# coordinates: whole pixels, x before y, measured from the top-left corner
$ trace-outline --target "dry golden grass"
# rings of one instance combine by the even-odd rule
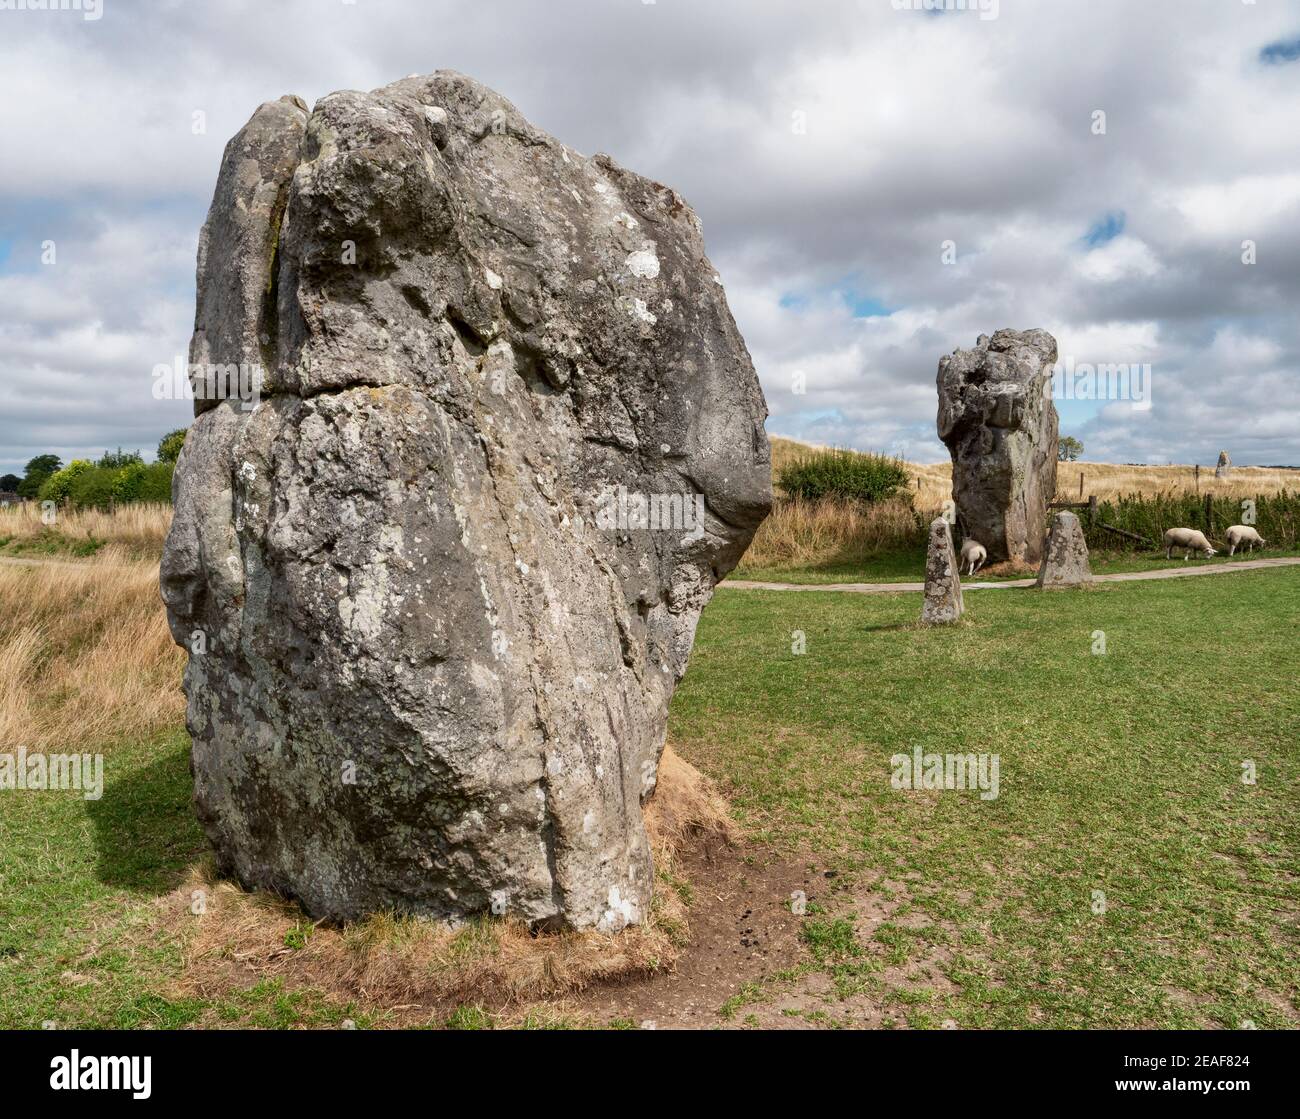
[[[157,565],[123,560],[120,552],[110,548],[88,563],[0,563],[0,741],[36,750],[101,750],[122,738],[140,738],[175,729],[184,714],[184,701],[179,686],[184,654],[171,641],[160,600]]]
[[[250,894],[201,866],[193,868],[187,882],[158,902],[160,926],[186,946],[182,992],[213,1000],[267,979],[280,980],[288,990],[314,989],[395,1024],[428,1019],[464,1001],[506,1007],[575,994],[594,984],[653,974],[671,966],[687,938],[686,908],[674,887],[682,851],[703,839],[730,841],[736,836],[725,802],[710,782],[668,748],[660,765],[658,788],[645,813],[659,880],[648,920],[614,935],[589,932],[532,933],[519,921],[480,919],[455,929],[420,919],[379,915],[348,926],[334,927],[310,922],[296,905],[263,893]],[[195,893],[202,893],[204,913],[192,913]]]
[[[916,540],[920,531],[916,515],[906,499],[897,499],[866,506],[850,501],[788,499],[778,498],[769,517],[763,522],[743,558],[737,574],[761,568],[797,567],[837,562],[852,562],[873,554],[894,550]]]
[[[739,577],[753,571],[861,563],[879,555],[924,547],[924,526],[939,515],[944,501],[951,497],[951,463],[905,464],[909,477],[909,497],[865,507],[838,501],[809,502],[784,498],[778,491],[772,513],[760,528],[737,570]],[[1216,482],[1212,468],[1202,468],[1198,485],[1191,466],[1128,466],[1076,461],[1059,465],[1057,501],[1081,501],[1079,479],[1083,477],[1083,501],[1095,493],[1101,501],[1134,494],[1148,496],[1160,493],[1199,492],[1221,497],[1244,498],[1300,491],[1300,470],[1234,467],[1229,481]],[[816,448],[781,436],[771,438],[774,481],[784,466]],[[1017,574],[999,567],[986,569],[988,574]]]
[[[1128,494],[1149,495],[1166,492],[1191,492],[1210,493],[1218,497],[1250,497],[1300,491],[1300,470],[1233,466],[1230,479],[1220,482],[1215,480],[1213,466],[1202,466],[1198,483],[1191,465],[1150,466],[1081,462],[1059,463],[1057,501],[1085,500],[1094,493],[1102,501]],[[906,465],[916,508],[924,513],[937,510],[951,495],[951,462]],[[780,437],[770,437],[774,480],[783,466],[815,448],[811,445]],[[1079,498],[1081,474],[1083,478],[1083,498]]]
[[[19,505],[0,508],[0,542],[7,542],[10,551],[19,552],[25,550],[64,551],[91,550],[97,545],[110,544],[137,558],[159,558],[172,517],[172,507],[167,504],[138,503],[121,506],[113,511],[58,509],[56,522],[50,526],[43,522],[40,504],[35,501]]]

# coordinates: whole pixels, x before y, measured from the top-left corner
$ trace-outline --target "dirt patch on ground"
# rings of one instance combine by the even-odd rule
[[[681,859],[682,874],[689,881],[692,895],[689,910],[691,939],[669,972],[593,990],[575,1003],[580,1014],[602,1024],[621,1019],[646,1028],[713,1028],[743,1024],[761,1003],[750,1004],[748,995],[760,995],[752,986],[807,959],[800,939],[801,917],[792,913],[792,896],[797,890],[813,900],[826,881],[809,863],[746,858],[745,848],[713,840],[701,844]]]

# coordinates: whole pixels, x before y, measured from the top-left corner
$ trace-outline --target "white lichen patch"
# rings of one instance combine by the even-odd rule
[[[639,908],[632,899],[622,897],[620,889],[617,885],[610,885],[607,900],[608,906],[597,927],[602,931],[615,932],[639,920]]]
[[[626,261],[626,265],[629,271],[638,278],[651,279],[657,278],[660,272],[660,263],[654,251],[653,246],[648,246],[629,255]]]
[[[490,268],[485,268],[485,277],[490,288],[494,290],[501,290],[504,281],[500,275]]]
[[[625,301],[625,305],[630,315],[639,321],[653,326],[657,321],[657,316],[649,309],[646,301],[638,298]]]

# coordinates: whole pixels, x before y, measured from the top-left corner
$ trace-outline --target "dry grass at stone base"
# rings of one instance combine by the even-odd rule
[[[576,994],[595,984],[624,981],[669,969],[688,939],[688,911],[682,896],[689,891],[675,876],[680,857],[692,845],[702,841],[733,842],[737,835],[725,802],[710,781],[668,748],[661,761],[658,787],[645,812],[657,874],[655,898],[646,922],[612,935],[591,931],[532,934],[523,921],[480,918],[453,929],[442,923],[382,914],[344,927],[313,923],[296,905],[265,893],[250,893],[213,875],[209,866],[195,866],[182,886],[157,901],[161,929],[184,944],[185,964],[180,994],[215,1001],[269,979],[280,982],[286,990],[313,990],[344,1004],[354,1004],[381,1025],[407,1025],[444,1020],[449,1009],[461,1004],[488,1005],[522,1013],[529,1002]],[[196,916],[191,908],[196,895],[202,895],[204,912]]]

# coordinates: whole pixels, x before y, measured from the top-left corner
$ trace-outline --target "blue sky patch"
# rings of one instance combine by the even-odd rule
[[[845,280],[814,293],[789,292],[782,295],[779,300],[779,304],[782,308],[796,310],[805,310],[814,294],[819,297],[834,296],[842,300],[856,318],[887,317],[895,312],[899,308],[891,308],[878,298],[858,291],[849,280]]]
[[[1289,40],[1279,40],[1262,48],[1260,52],[1260,62],[1266,65],[1278,65],[1297,61],[1300,57],[1300,38]]]
[[[1084,243],[1090,248],[1097,248],[1109,242],[1121,234],[1124,230],[1126,222],[1126,216],[1123,211],[1115,211],[1106,214],[1092,225],[1084,237]]]

